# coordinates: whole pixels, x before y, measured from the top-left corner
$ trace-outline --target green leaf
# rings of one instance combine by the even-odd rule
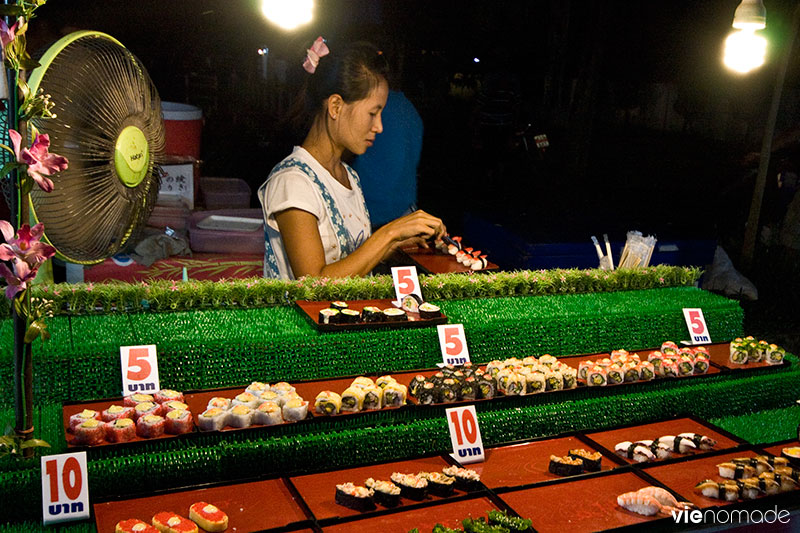
[[[41,439],[30,439],[28,440],[24,440],[20,446],[20,449],[23,449],[35,447],[50,447],[49,443]]]
[[[3,178],[16,168],[20,168],[20,164],[16,162],[9,162],[4,164],[2,168],[0,170],[0,178]]]
[[[24,343],[31,343],[37,338],[44,335],[44,332],[46,332],[46,325],[42,321],[39,320],[32,322],[26,331],[24,338]]]

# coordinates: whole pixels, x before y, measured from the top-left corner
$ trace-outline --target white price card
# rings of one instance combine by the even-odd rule
[[[391,268],[396,297],[395,305],[399,307],[402,303],[403,298],[409,295],[414,294],[418,296],[422,301],[422,294],[415,266],[404,266],[400,267],[393,267]]]
[[[124,346],[120,347],[122,382],[122,392],[123,396],[139,393],[145,393],[152,394],[160,390],[156,345],[143,345],[141,346]]]
[[[485,457],[479,425],[474,405],[461,407],[449,408],[445,410],[450,432],[453,451],[452,457],[462,464],[466,464],[484,461]]]
[[[698,308],[684,308],[683,311],[687,327],[689,331],[692,344],[704,344],[711,343],[710,335],[707,328],[702,309]]]
[[[446,324],[442,325],[437,325],[437,328],[442,356],[444,365],[462,365],[470,361],[469,353],[463,326],[462,324]]]
[[[41,456],[43,517],[43,523],[45,524],[90,518],[90,514],[88,494],[88,480],[87,473],[86,452]]]

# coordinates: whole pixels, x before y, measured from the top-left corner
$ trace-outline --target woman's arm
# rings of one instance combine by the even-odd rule
[[[420,244],[429,238],[441,236],[445,231],[441,220],[420,210],[400,218],[381,227],[355,251],[343,259],[327,265],[322,242],[317,226],[317,220],[314,215],[300,209],[292,208],[280,212],[275,215],[290,265],[296,279],[305,275],[331,277],[364,276],[399,247],[414,244]]]

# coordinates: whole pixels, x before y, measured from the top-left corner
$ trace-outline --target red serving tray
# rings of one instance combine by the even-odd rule
[[[308,519],[282,479],[270,480],[212,487],[102,503],[95,503],[93,507],[97,532],[114,532],[116,523],[124,519],[137,518],[149,524],[156,513],[163,511],[171,511],[188,518],[190,505],[199,501],[204,501],[218,507],[228,515],[229,519],[228,531],[255,531],[286,526],[304,521]]]
[[[480,498],[450,502],[394,513],[362,518],[357,520],[324,527],[322,531],[334,533],[339,532],[344,533],[373,531],[383,533],[407,533],[410,529],[417,528],[422,532],[430,532],[437,523],[452,529],[461,528],[461,521],[465,518],[486,518],[488,511],[498,508],[493,502],[484,496]]]
[[[695,492],[694,487],[701,481],[709,479],[719,482],[726,480],[719,475],[717,464],[728,462],[734,458],[757,456],[756,451],[742,450],[727,454],[708,457],[700,457],[687,461],[669,464],[650,466],[645,469],[646,473],[669,487],[689,501],[701,508],[730,505],[738,502],[728,502],[724,500],[709,498]],[[759,499],[765,497],[760,495]]]
[[[405,255],[420,268],[427,273],[437,274],[442,273],[476,273],[499,270],[499,266],[489,261],[486,268],[476,271],[459,263],[453,255],[443,253],[433,248],[418,248],[408,248],[401,250]]]
[[[513,487],[566,478],[548,472],[550,455],[566,456],[570,449],[582,448],[591,451],[600,451],[606,454],[601,463],[601,469],[605,471],[619,466],[621,462],[614,462],[601,447],[593,447],[575,437],[557,438],[485,449],[485,462],[472,464],[467,466],[480,474],[482,483],[491,489],[509,487]],[[571,479],[578,476],[570,476]]]
[[[363,486],[365,480],[370,477],[379,480],[389,480],[392,472],[411,473],[415,474],[424,471],[439,471],[450,465],[441,456],[436,456],[420,459],[388,463],[342,470],[298,476],[289,478],[314,515],[319,520],[348,517],[364,513],[340,505],[335,502],[336,485],[348,482]],[[399,507],[421,503],[416,501],[407,499],[401,497]],[[428,495],[425,501],[433,501],[447,499],[434,495]],[[454,495],[464,495],[459,491],[454,491]],[[385,510],[381,505],[377,505],[377,510]]]
[[[294,303],[318,330],[327,332],[334,331],[346,331],[380,329],[388,328],[397,329],[424,327],[428,327],[441,324],[446,324],[448,320],[444,313],[440,317],[429,319],[421,318],[419,313],[405,312],[409,320],[393,322],[361,322],[349,324],[319,324],[319,312],[323,309],[330,307],[331,301],[320,301],[298,300]],[[395,307],[392,299],[375,299],[371,300],[361,300],[347,301],[348,307],[361,312],[365,306],[375,306],[381,309]]]
[[[557,533],[569,532],[574,533],[591,532],[626,526],[638,525],[656,521],[662,518],[658,516],[649,517],[625,510],[617,505],[617,496],[626,492],[635,491],[651,485],[635,474],[630,472],[610,474],[578,479],[569,482],[546,485],[504,493],[498,496],[522,517],[531,519],[535,530],[540,533],[552,532]]]
[[[749,362],[745,364],[737,364],[730,362],[730,343],[719,343],[721,344],[704,345],[709,348],[711,361],[717,365],[732,370],[745,370],[761,368],[770,368],[768,367],[779,368],[790,364],[785,360],[779,365],[771,365],[765,362]]]
[[[616,444],[623,441],[650,440],[666,435],[676,435],[686,432],[692,432],[701,434],[717,440],[717,445],[711,450],[694,452],[694,456],[718,450],[723,450],[736,447],[741,443],[696,420],[689,418],[680,418],[674,420],[670,420],[591,433],[585,432],[585,436],[605,449],[610,453],[614,454],[614,449]],[[620,457],[622,460],[634,465],[634,460]],[[687,457],[691,454],[682,455],[675,454],[675,457]]]

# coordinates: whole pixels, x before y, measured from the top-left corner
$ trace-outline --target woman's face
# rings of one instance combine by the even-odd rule
[[[381,113],[386,104],[388,93],[388,83],[384,80],[370,92],[366,98],[348,104],[344,102],[338,121],[339,142],[352,153],[357,155],[362,154],[374,143],[376,135],[382,132],[383,128],[381,120]]]

